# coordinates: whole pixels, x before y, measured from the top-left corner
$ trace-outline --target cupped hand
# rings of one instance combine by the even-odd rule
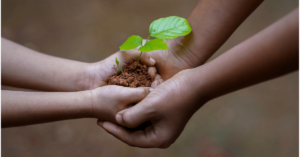
[[[114,72],[120,73],[120,70],[117,68],[115,59],[116,57],[118,58],[120,67],[123,69],[125,65],[133,61],[137,61],[140,54],[141,53],[136,50],[138,49],[132,49],[134,50],[124,51],[119,51],[110,56],[103,60],[95,63],[88,64],[86,68],[85,67],[82,76],[78,76],[77,83],[78,88],[79,86],[79,90],[88,90],[103,86],[107,84],[108,78],[114,74],[116,73]],[[153,79],[161,79],[159,78],[161,77],[157,76],[157,71],[155,67],[154,67],[156,62],[154,59],[149,56],[142,55],[140,59],[140,62],[148,66],[148,71],[150,75]]]
[[[125,109],[133,104],[140,102],[143,99],[149,94],[151,89],[150,87],[146,87],[132,88],[114,85],[109,85],[107,86],[101,87],[91,90],[91,112],[92,116],[90,117],[94,117],[99,119],[103,121],[108,121],[116,123],[115,116],[118,112]]]
[[[176,140],[183,130],[190,117],[206,102],[195,90],[192,78],[193,70],[189,69],[180,72],[170,79],[161,84],[156,88],[144,99],[142,101],[131,108],[126,109],[120,112],[116,115],[116,119],[119,125],[108,122],[98,121],[98,124],[111,134],[117,138],[131,146],[147,148],[167,148]],[[144,130],[132,131],[126,128],[134,128],[148,121],[149,121],[153,124]]]
[[[186,46],[181,42],[181,37],[173,39],[167,40],[166,41],[167,45],[168,43],[169,50],[164,50],[154,51],[141,54],[146,58],[153,58],[156,62],[155,66],[157,69],[157,73],[160,74],[163,80],[166,80],[170,78],[179,72],[186,69],[194,68],[200,65],[204,64],[207,58],[203,57],[202,59],[195,56],[193,52]],[[144,40],[145,44],[146,40]]]

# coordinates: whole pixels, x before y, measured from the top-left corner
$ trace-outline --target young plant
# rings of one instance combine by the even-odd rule
[[[119,62],[116,56],[116,62],[117,66],[123,74],[123,71],[121,67],[119,66]]]
[[[130,50],[135,48],[139,46],[142,46],[137,50],[141,51],[141,52],[135,66],[135,69],[137,65],[143,52],[147,53],[148,52],[158,50],[168,50],[168,48],[167,43],[163,40],[166,39],[173,39],[180,36],[184,36],[190,33],[192,30],[187,20],[183,18],[176,16],[169,16],[171,17],[161,18],[152,22],[149,29],[149,35],[144,45],[142,43],[143,39],[139,36],[135,35],[130,36],[119,48],[121,49],[119,50]],[[157,38],[149,41],[150,36]]]

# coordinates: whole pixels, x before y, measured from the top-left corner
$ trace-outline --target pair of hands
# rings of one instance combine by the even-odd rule
[[[96,87],[105,85],[109,76],[114,75],[113,67],[116,56],[120,62],[121,67],[133,60],[137,60],[139,53],[137,50],[125,51],[120,51],[114,54],[102,61],[95,63],[87,68],[85,77],[79,81],[87,88],[92,89],[93,100],[92,107],[94,115],[99,119],[98,124],[111,134],[122,141],[132,146],[148,148],[153,147],[165,148],[170,146],[177,138],[192,115],[199,107],[199,99],[195,93],[190,92],[193,87],[190,78],[192,74],[192,70],[183,70],[191,68],[198,63],[193,63],[190,58],[192,54],[186,49],[174,40],[167,40],[170,50],[160,51],[155,51],[147,53],[142,53],[141,62],[149,67],[149,73],[155,80],[152,85],[152,89],[148,88],[129,88],[118,86],[108,86],[97,88]],[[151,121],[152,125],[143,130],[134,131],[127,129],[137,127],[147,121]],[[128,104],[140,102],[131,108],[127,108]],[[105,105],[96,105],[101,103]],[[163,80],[167,80],[163,84]],[[156,74],[157,72],[161,75]]]

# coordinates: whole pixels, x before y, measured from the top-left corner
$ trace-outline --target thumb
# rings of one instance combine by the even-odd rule
[[[119,124],[124,126],[128,128],[135,128],[139,126],[145,122],[149,121],[151,119],[151,115],[153,115],[153,112],[146,106],[149,106],[145,104],[144,101],[141,101],[141,102],[132,107],[119,112],[116,116],[116,120]]]

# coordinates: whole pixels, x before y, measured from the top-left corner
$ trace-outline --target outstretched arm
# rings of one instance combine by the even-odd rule
[[[130,128],[134,128],[147,121],[151,121],[152,125],[143,130],[135,131],[130,131],[125,128],[109,122],[99,122],[99,125],[124,142],[130,145],[140,147],[155,147],[164,148],[168,147],[175,141],[182,131],[190,118],[203,104],[212,99],[236,90],[280,76],[298,69],[298,8],[296,10],[256,35],[231,49],[227,52],[209,63],[197,68],[182,71],[156,88],[144,99],[139,103],[131,108],[120,112],[116,115],[116,119],[119,124]]]
[[[62,120],[80,118],[96,118],[113,122],[116,122],[114,117],[118,111],[125,109],[129,105],[141,101],[149,92],[150,87],[136,88],[131,88],[111,85],[109,86],[101,87],[96,89],[77,92],[31,92],[9,91],[2,90],[1,93],[2,100],[1,101],[1,127],[8,127],[28,125]]]
[[[78,90],[77,79],[84,77],[84,70],[88,67],[87,63],[60,58],[40,53],[25,47],[17,44],[6,39],[2,38],[1,40],[2,48],[2,66],[1,70],[2,78],[2,84],[12,86],[42,90],[50,90],[69,91],[73,91]]]
[[[113,75],[115,71],[112,67],[116,66],[115,60],[116,56],[120,62],[120,66],[124,67],[126,63],[137,60],[139,56],[139,52],[135,50],[129,51],[120,51],[112,55],[101,61],[94,63],[86,63],[52,56],[40,53],[17,44],[6,39],[2,38],[1,40],[2,44],[2,64],[1,71],[2,84],[11,86],[50,91],[76,91],[93,89],[107,84],[109,76]],[[155,61],[149,57],[144,56],[140,59],[142,63],[148,66],[154,66]],[[152,67],[148,69],[151,76],[155,77],[156,73],[156,69]],[[116,69],[118,73],[121,70]]]
[[[261,4],[263,0],[200,0],[191,13],[188,18],[187,18],[193,30],[189,35],[173,39],[167,41],[170,50],[166,51],[157,51],[146,53],[142,55],[150,56],[156,60],[156,65],[158,72],[162,77],[165,80],[170,78],[181,70],[198,67],[206,62],[222,45],[249,15]]]

